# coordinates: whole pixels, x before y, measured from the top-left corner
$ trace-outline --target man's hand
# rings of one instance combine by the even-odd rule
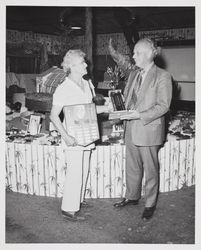
[[[140,119],[140,115],[138,111],[136,110],[131,110],[126,114],[122,114],[124,115],[120,116],[120,120],[135,120]]]
[[[109,113],[111,111],[111,107],[108,105],[96,105],[96,110],[97,114],[104,113]]]

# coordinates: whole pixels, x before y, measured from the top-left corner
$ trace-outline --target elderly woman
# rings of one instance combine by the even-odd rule
[[[84,220],[84,217],[79,216],[77,212],[80,210],[80,204],[83,202],[86,185],[87,178],[89,170],[89,163],[91,150],[94,146],[94,144],[84,147],[78,146],[76,139],[67,133],[65,126],[60,120],[59,115],[62,110],[64,106],[70,105],[83,104],[91,103],[93,97],[92,92],[91,83],[83,79],[83,77],[87,72],[87,65],[85,61],[85,53],[80,50],[69,50],[64,57],[62,64],[63,69],[66,73],[66,77],[64,81],[57,88],[53,96],[53,103],[51,112],[50,119],[58,131],[61,135],[63,145],[66,149],[67,164],[67,171],[63,194],[62,205],[61,204],[62,215],[67,219],[75,221],[80,220]],[[103,107],[96,107],[98,108],[97,112],[100,113],[105,111]]]

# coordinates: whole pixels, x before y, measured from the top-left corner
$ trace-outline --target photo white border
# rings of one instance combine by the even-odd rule
[[[63,0],[58,1],[46,0],[38,0],[32,1],[28,0],[8,1],[3,0],[0,4],[0,32],[1,36],[0,43],[0,49],[1,55],[0,59],[1,83],[1,95],[0,99],[1,109],[1,126],[0,133],[1,143],[0,141],[1,148],[1,152],[4,152],[5,146],[5,67],[5,52],[6,36],[5,38],[6,30],[6,16],[5,9],[6,5],[24,5],[55,6],[127,6],[168,6],[196,6],[196,84],[196,156],[200,155],[200,134],[199,130],[200,120],[199,109],[201,108],[199,99],[200,89],[201,72],[200,67],[200,47],[201,41],[200,37],[201,21],[201,5],[199,0],[195,1],[191,0],[152,0],[153,1],[147,0],[127,0],[121,1],[117,0],[103,1],[87,0],[79,1],[75,0],[71,1]],[[199,249],[201,246],[201,239],[200,235],[201,231],[201,219],[200,194],[199,196],[200,188],[200,180],[201,172],[199,164],[200,158],[196,157],[196,221],[195,219],[196,227],[196,232],[195,236],[196,240],[196,245],[186,245],[180,244],[176,245],[160,244],[97,244],[5,244],[5,203],[1,201],[5,201],[5,168],[3,167],[5,163],[5,154],[2,154],[1,158],[2,162],[2,168],[0,178],[0,184],[2,185],[0,189],[0,196],[1,200],[0,205],[0,222],[1,226],[0,233],[0,249],[10,249],[15,248],[20,249],[68,249],[66,250],[75,249],[116,249],[114,250],[123,249],[159,249]]]

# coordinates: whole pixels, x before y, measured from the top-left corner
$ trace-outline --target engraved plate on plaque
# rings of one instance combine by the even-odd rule
[[[70,105],[63,108],[65,120],[66,128],[68,134],[76,138],[78,145],[82,146],[86,146],[92,143],[100,138],[98,126],[96,110],[95,105],[94,103],[90,103],[88,104]]]

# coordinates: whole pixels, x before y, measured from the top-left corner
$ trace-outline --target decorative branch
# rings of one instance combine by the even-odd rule
[[[129,74],[131,70],[133,70],[137,69],[137,66],[135,66],[134,62],[129,56],[125,55],[123,55],[114,48],[113,42],[112,38],[110,38],[108,47],[110,55],[111,55],[113,59],[121,69],[124,74],[126,79],[127,79]]]

